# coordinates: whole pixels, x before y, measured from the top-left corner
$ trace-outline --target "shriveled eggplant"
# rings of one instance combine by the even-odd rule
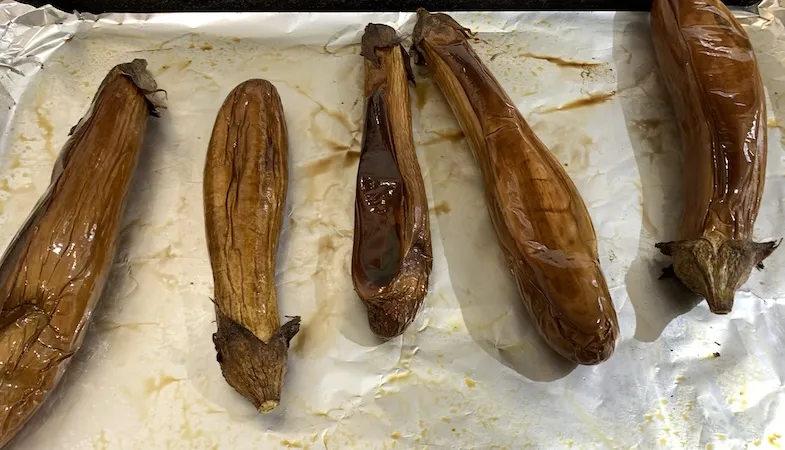
[[[528,311],[540,333],[553,349],[568,359],[581,364],[596,364],[609,358],[613,352],[618,334],[617,318],[598,259],[595,231],[586,207],[575,186],[560,164],[530,128],[499,83],[474,52],[467,40],[471,33],[447,15],[430,13],[420,8],[413,36],[415,48],[432,72],[468,139],[483,176],[488,209],[497,234]]]
[[[280,327],[275,281],[276,256],[288,185],[288,144],[284,113],[280,98],[274,86],[265,80],[253,79],[239,84],[228,96],[218,113],[209,145],[204,173],[204,201],[208,247],[213,273],[217,331],[213,336],[219,362],[226,381],[263,413],[272,411],[279,403],[285,372],[289,343],[299,330],[301,317],[295,317]]]
[[[753,227],[759,209],[765,181],[767,142],[767,122],[764,90],[755,56],[747,34],[731,12],[718,0],[653,0],[651,26],[655,49],[661,72],[671,96],[680,127],[685,151],[684,174],[690,181],[684,184],[685,208],[680,227],[678,241],[660,243],[656,246],[663,253],[673,257],[673,266],[665,274],[674,274],[691,290],[707,299],[711,311],[719,315],[731,312],[735,293],[746,281],[754,267],[762,268],[762,262],[778,247],[774,241],[759,243],[752,241]]]
[[[55,165],[50,186],[7,249],[0,265],[0,417],[0,446],[4,446],[33,415],[60,380],[72,357],[82,344],[89,321],[111,269],[125,201],[142,146],[149,115],[156,112],[150,97],[158,88],[143,59],[115,66],[104,79],[95,96],[89,111],[74,128]]]
[[[413,140],[408,81],[413,80],[408,55],[391,27],[379,24],[369,24],[362,39],[362,55],[365,59],[365,83],[366,109],[362,148],[357,177],[352,275],[356,291],[367,307],[369,324],[373,332],[383,338],[391,338],[402,333],[415,317],[428,290],[428,281],[432,266],[432,255],[427,198]]]

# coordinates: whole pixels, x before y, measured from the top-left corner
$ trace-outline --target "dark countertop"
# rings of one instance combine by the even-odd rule
[[[71,0],[37,1],[33,0],[28,3],[38,6],[49,3],[65,11],[75,10],[94,13],[109,12],[161,12],[184,11],[413,11],[420,6],[435,11],[480,10],[621,10],[648,11],[652,0],[495,0],[491,1],[471,0]],[[725,0],[726,5],[749,6],[757,4],[761,0]]]

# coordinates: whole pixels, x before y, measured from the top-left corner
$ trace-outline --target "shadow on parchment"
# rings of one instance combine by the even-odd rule
[[[620,101],[640,177],[642,223],[638,253],[625,278],[625,285],[636,316],[635,339],[646,342],[655,341],[671,321],[694,308],[701,300],[675,279],[658,280],[662,270],[671,263],[668,258],[660,254],[654,243],[676,239],[682,212],[683,198],[682,152],[681,139],[668,94],[660,76],[650,33],[649,13],[617,13],[614,20],[613,60],[617,68],[617,96]]]
[[[151,205],[156,191],[149,188],[154,173],[153,169],[160,164],[156,155],[161,155],[161,142],[165,142],[165,132],[166,124],[157,118],[149,118],[144,144],[134,175],[131,181],[131,189],[126,200],[123,217],[117,239],[117,250],[112,267],[103,292],[97,304],[87,329],[83,344],[72,358],[62,379],[45,401],[41,408],[5,448],[9,450],[21,450],[30,447],[24,443],[32,433],[44,424],[52,430],[60,430],[62,427],[57,419],[67,417],[65,396],[76,394],[82,374],[90,369],[91,361],[110,351],[104,332],[94,325],[106,317],[110,311],[117,310],[114,306],[126,299],[137,287],[136,281],[129,274],[129,269],[125,261],[127,256],[122,253],[121,249],[134,247],[134,242],[143,238],[140,227],[127,226],[143,213],[147,205]],[[65,134],[68,130],[59,130]]]
[[[537,331],[525,309],[523,301],[504,257],[486,207],[481,173],[445,99],[427,69],[416,67],[418,111],[413,113],[415,121],[426,114],[431,120],[429,128],[415,122],[415,128],[420,130],[424,142],[418,143],[430,172],[433,199],[431,221],[438,224],[453,292],[459,303],[464,323],[472,340],[490,356],[532,381],[553,381],[564,377],[578,366],[559,355],[548,346]]]

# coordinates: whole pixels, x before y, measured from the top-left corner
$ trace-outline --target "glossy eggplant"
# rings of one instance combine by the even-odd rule
[[[673,257],[672,273],[693,291],[707,299],[712,312],[724,315],[732,310],[735,292],[746,282],[754,266],[762,267],[762,262],[778,245],[774,242],[757,243],[752,240],[753,229],[760,205],[765,181],[767,142],[766,130],[767,124],[764,90],[755,56],[748,36],[731,12],[718,0],[654,0],[651,29],[660,69],[671,96],[682,134],[684,150],[684,174],[690,181],[684,184],[685,208],[679,232],[679,240],[656,244],[662,253]]]
[[[428,281],[432,266],[432,256],[427,199],[413,140],[408,81],[413,79],[408,57],[393,29],[387,25],[371,24],[366,27],[362,42],[362,54],[365,59],[365,82],[366,110],[362,148],[357,177],[352,275],[356,291],[367,307],[369,324],[373,332],[384,339],[400,335],[415,317],[428,290]]]
[[[483,176],[488,209],[501,245],[530,315],[540,333],[553,349],[568,359],[581,364],[596,364],[609,358],[613,352],[618,334],[617,318],[598,259],[595,231],[586,207],[575,186],[561,165],[534,133],[496,79],[478,57],[468,42],[469,31],[445,14],[431,14],[421,8],[413,36],[415,48],[433,74],[467,137]]]
[[[89,111],[74,128],[55,165],[50,186],[7,249],[0,265],[0,404],[0,446],[4,446],[32,416],[56,386],[83,341],[86,329],[111,269],[125,201],[142,146],[149,115],[156,110],[150,100],[158,87],[146,67],[146,60],[137,60],[114,67],[104,79],[95,96]]]
[[[301,317],[295,317],[280,327],[275,280],[276,256],[288,185],[288,142],[283,108],[277,90],[266,80],[252,79],[238,85],[228,96],[218,113],[209,145],[204,173],[204,203],[208,246],[214,281],[214,299],[217,321],[217,331],[213,336],[218,361],[227,382],[263,413],[272,411],[279,403],[285,372],[289,343],[299,330]]]

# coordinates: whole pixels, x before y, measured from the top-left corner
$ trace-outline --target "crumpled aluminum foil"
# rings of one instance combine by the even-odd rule
[[[597,229],[602,263],[619,316],[623,336],[612,359],[596,367],[573,367],[552,353],[532,329],[500,252],[484,204],[480,174],[450,110],[426,68],[415,68],[417,83],[412,92],[415,139],[431,204],[434,263],[430,292],[419,318],[402,337],[381,344],[369,332],[364,309],[352,289],[349,273],[356,167],[346,163],[345,152],[359,149],[362,108],[362,66],[358,43],[367,22],[387,23],[409,36],[415,20],[411,14],[68,14],[50,7],[38,9],[8,0],[0,2],[0,249],[5,247],[47,185],[55,156],[111,65],[143,56],[168,96],[168,109],[152,124],[129,204],[114,271],[87,339],[57,392],[10,447],[39,449],[214,448],[777,448],[784,443],[785,313],[785,251],[777,251],[738,294],[732,315],[716,317],[675,283],[656,280],[666,261],[654,252],[653,243],[674,238],[682,206],[680,142],[668,97],[658,76],[645,13],[457,13],[455,19],[479,32],[475,47],[544,142],[565,165],[587,203]],[[238,83],[256,76],[275,83],[284,103],[291,144],[289,203],[277,276],[281,314],[303,316],[302,332],[294,339],[282,404],[273,414],[261,416],[223,381],[213,347],[212,279],[204,240],[201,183],[204,155],[215,115],[225,95]],[[743,18],[757,53],[770,100],[768,180],[756,232],[758,239],[783,237],[785,230],[785,156],[780,121],[785,115],[785,11],[780,0],[765,0],[758,15]],[[582,108],[563,108],[579,98],[608,98]]]

